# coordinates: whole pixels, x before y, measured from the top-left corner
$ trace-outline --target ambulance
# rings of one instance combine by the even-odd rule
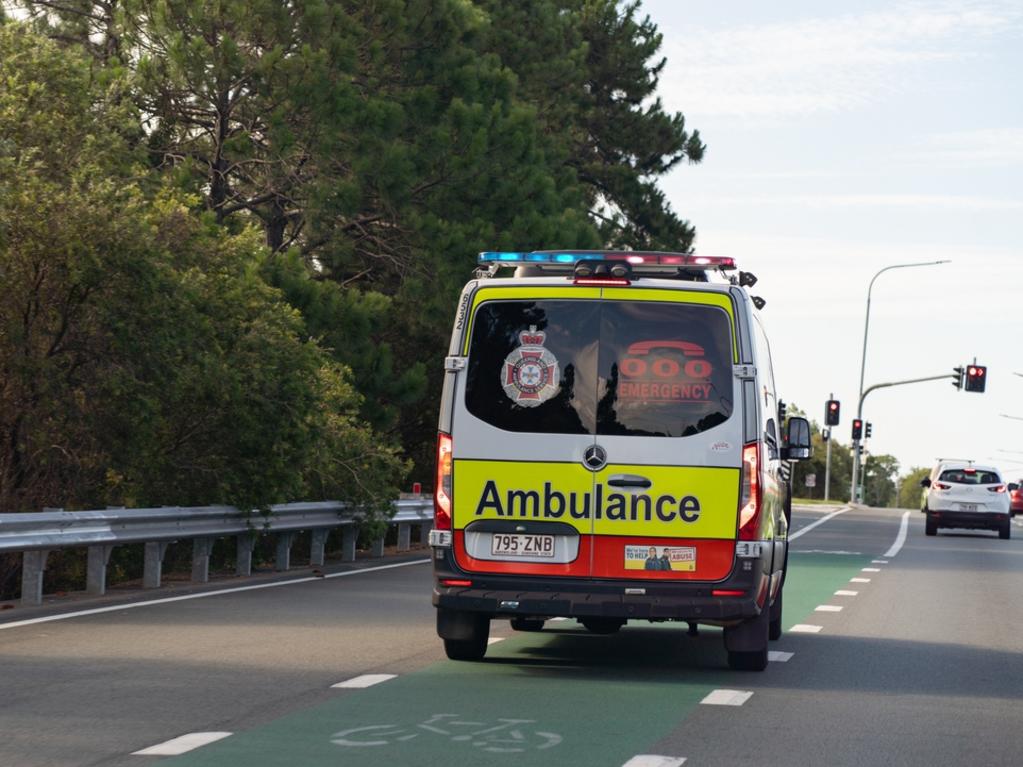
[[[510,620],[512,629],[539,632],[552,617],[574,619],[594,633],[613,633],[631,621],[720,625],[730,668],[762,671],[767,665],[768,640],[780,638],[789,522],[788,462],[810,457],[810,426],[803,418],[785,418],[775,387],[769,344],[758,313],[765,303],[748,292],[757,278],[737,269],[734,259],[674,253],[619,251],[482,252],[476,274],[461,293],[445,368],[438,437],[434,528],[431,533],[437,630],[451,659],[480,660],[486,653],[491,620]]]

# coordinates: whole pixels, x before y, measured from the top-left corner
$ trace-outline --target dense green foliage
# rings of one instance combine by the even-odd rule
[[[695,232],[667,203],[656,182],[675,164],[700,161],[705,146],[657,97],[660,35],[633,0],[292,0],[5,0],[0,33],[0,509],[231,502],[257,507],[285,499],[345,496],[373,506],[412,475],[429,483],[442,359],[457,296],[481,249],[614,246],[689,250]]]

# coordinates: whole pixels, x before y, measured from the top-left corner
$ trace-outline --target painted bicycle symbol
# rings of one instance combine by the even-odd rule
[[[563,737],[555,733],[525,730],[524,726],[535,724],[535,720],[499,718],[497,724],[464,720],[457,714],[434,714],[428,720],[412,726],[386,724],[357,727],[337,732],[331,736],[331,742],[339,746],[350,747],[379,747],[409,741],[422,735],[431,733],[449,737],[452,741],[468,743],[484,751],[495,753],[518,753],[530,750],[542,750],[551,748],[561,743]]]

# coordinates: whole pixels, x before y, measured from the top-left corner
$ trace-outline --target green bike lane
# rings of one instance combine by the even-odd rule
[[[322,765],[444,765],[513,764],[519,767],[552,763],[621,766],[676,727],[713,689],[754,690],[771,675],[771,666],[761,674],[729,671],[719,629],[701,626],[697,637],[688,636],[684,624],[631,624],[614,636],[592,635],[573,621],[553,621],[540,633],[510,632],[510,636],[490,646],[483,663],[438,662],[422,670],[363,689],[338,689],[336,699],[283,717],[260,728],[240,732],[181,756],[159,760],[174,767],[318,767]],[[785,591],[784,628],[808,621],[816,606],[825,603],[869,561],[871,556],[792,552]],[[494,621],[491,636],[508,634],[507,624]],[[770,649],[785,650],[785,636]]]

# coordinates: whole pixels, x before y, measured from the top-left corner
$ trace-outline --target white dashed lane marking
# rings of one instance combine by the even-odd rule
[[[488,640],[488,645],[492,645],[502,641],[506,638],[502,637],[490,637]]]
[[[741,706],[754,695],[752,691],[743,691],[723,689],[719,689],[711,692],[701,701],[701,704],[708,705],[737,706]]]
[[[874,559],[876,560],[872,560],[872,564],[888,564],[888,560],[878,559]]]
[[[861,571],[863,572],[876,573],[881,572],[881,569],[879,568],[864,567]]]
[[[622,766],[625,767],[678,767],[686,762],[686,758],[658,755],[638,755],[633,757]]]
[[[833,594],[836,596],[857,596],[859,591],[852,590],[838,590]]]
[[[209,744],[230,736],[232,732],[198,732],[186,734],[153,746],[134,752],[133,755],[159,756],[173,756],[183,754],[205,745]]]
[[[335,688],[351,688],[360,689],[369,687],[397,677],[393,674],[365,674],[335,684],[330,687]]]
[[[868,583],[872,582],[870,578],[854,577],[850,579],[850,582],[855,583]]]
[[[843,607],[836,605],[820,605],[815,608],[815,612],[838,612],[842,611]]]
[[[768,651],[768,662],[788,662],[793,657],[794,653],[779,651]]]
[[[796,624],[789,629],[789,633],[818,633],[822,631],[823,627],[818,625],[806,624]]]

